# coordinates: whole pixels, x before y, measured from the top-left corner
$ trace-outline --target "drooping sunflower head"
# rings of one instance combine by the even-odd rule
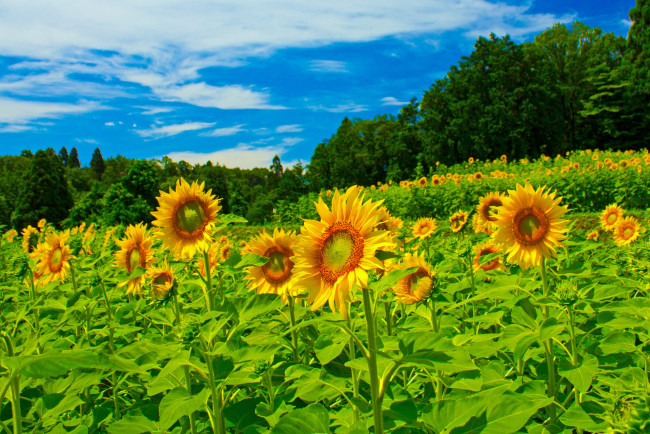
[[[294,262],[290,259],[294,255],[293,248],[297,235],[292,231],[286,232],[282,229],[275,228],[273,234],[269,235],[266,231],[262,232],[249,243],[250,252],[262,256],[269,258],[266,264],[256,267],[248,267],[245,271],[249,274],[245,279],[248,283],[248,288],[255,291],[259,294],[279,294],[282,298],[283,302],[287,302],[289,294],[287,290],[291,287],[294,276],[293,272]]]
[[[153,261],[153,249],[152,251],[153,240],[147,231],[145,225],[141,223],[136,225],[127,227],[124,238],[115,242],[121,248],[116,254],[116,259],[115,266],[125,269],[127,273],[131,273],[139,267],[147,270],[151,265]],[[120,283],[117,287],[127,286],[127,295],[131,294],[136,295],[142,294],[141,288],[145,278],[144,274]]]
[[[152,296],[156,299],[162,299],[167,297],[174,287],[175,277],[173,271],[165,260],[164,263],[159,267],[152,266],[147,271],[147,275],[150,280],[150,288]]]
[[[64,281],[70,267],[69,259],[72,259],[71,251],[66,243],[69,237],[69,233],[65,232],[60,234],[52,233],[46,235],[45,242],[38,246],[36,250],[32,253],[33,258],[38,259],[35,273],[41,276],[42,283],[46,284],[55,280]]]
[[[474,270],[477,271],[481,269],[486,272],[494,270],[505,270],[505,266],[501,261],[501,257],[499,256],[487,261],[483,257],[488,255],[500,253],[501,249],[493,242],[490,240],[482,244],[475,247],[474,252],[475,254],[473,264]]]
[[[392,250],[395,246],[387,231],[379,231],[375,229],[382,216],[378,211],[381,202],[365,201],[360,188],[353,185],[342,195],[337,189],[333,195],[331,211],[320,198],[316,206],[321,221],[306,220],[304,225],[293,249],[295,254],[292,258],[296,279],[295,288],[309,290],[308,302],[313,303],[312,310],[318,309],[328,302],[333,311],[339,310],[343,317],[347,317],[347,304],[350,300],[350,293],[357,287],[364,288],[368,286],[368,277],[367,270],[383,268],[382,263],[375,256],[377,250]]]
[[[22,230],[22,239],[23,237],[22,246],[24,251],[29,254],[34,252],[39,242],[39,231],[35,228],[29,225]]]
[[[567,211],[567,207],[558,205],[562,198],[556,198],[556,194],[546,191],[546,187],[541,187],[536,190],[529,184],[522,186],[518,183],[516,190],[509,190],[509,196],[503,199],[503,205],[498,208],[495,224],[498,228],[492,236],[494,240],[502,245],[504,250],[508,255],[508,261],[517,263],[524,269],[542,264],[543,258],[556,257],[556,247],[561,246],[561,241],[567,238],[568,226],[568,221],[561,218]]]
[[[488,226],[495,222],[496,218],[493,214],[497,211],[498,207],[502,206],[505,195],[498,192],[491,192],[486,195],[479,198],[479,203],[477,207],[477,215],[479,216],[479,220],[481,224]]]
[[[162,240],[165,247],[170,249],[175,256],[184,259],[191,258],[199,250],[207,249],[211,240],[211,231],[215,223],[217,214],[221,207],[218,200],[211,194],[211,190],[204,192],[204,183],[193,182],[190,186],[182,177],[176,184],[175,190],[169,189],[169,194],[161,191],[158,199],[159,207],[152,214],[156,219],[152,224],[159,227],[158,237]]]
[[[412,232],[413,236],[418,238],[421,240],[430,237],[433,233],[438,227],[437,224],[436,219],[425,217],[426,218],[421,218],[414,224],[412,228]]]
[[[449,218],[451,230],[455,233],[459,232],[465,225],[467,223],[469,214],[462,210],[455,213],[451,216]]]
[[[624,212],[622,208],[617,204],[609,204],[602,212],[600,216],[600,220],[601,226],[604,230],[609,231],[613,231],[618,221],[622,219]]]
[[[614,228],[614,237],[615,243],[619,246],[623,246],[628,245],[638,239],[641,230],[641,226],[639,220],[632,216],[627,216],[619,219]]]
[[[424,253],[412,255],[408,252],[401,263],[393,268],[405,270],[411,268],[418,267],[416,271],[400,279],[392,289],[395,295],[395,301],[405,304],[411,304],[426,300],[431,294],[434,284],[435,275],[426,262],[424,258]]]

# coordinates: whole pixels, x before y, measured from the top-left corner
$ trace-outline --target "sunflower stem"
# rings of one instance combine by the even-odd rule
[[[208,368],[208,381],[211,393],[212,401],[212,416],[211,420],[214,420],[213,427],[213,432],[221,434],[226,434],[225,424],[225,420],[223,417],[223,389],[217,390],[217,387],[215,379],[213,361],[209,351],[208,343],[202,334],[199,336],[204,359]]]
[[[18,434],[22,433],[22,421],[20,397],[20,388],[19,375],[15,374],[11,382],[11,386],[12,396],[11,400],[12,412],[13,430],[14,434]],[[14,357],[14,348],[10,336],[3,332],[2,336],[4,340],[8,357]]]
[[[392,336],[392,319],[391,302],[389,301],[384,303],[386,318],[387,334],[388,336]]]
[[[204,266],[206,275],[206,289],[208,297],[208,303],[207,308],[208,312],[214,310],[215,298],[212,288],[212,283],[211,270],[208,250],[207,249],[203,251]]]
[[[353,368],[351,368],[351,375],[353,390],[353,397],[358,398],[359,394],[359,379],[357,375],[357,371]],[[356,357],[356,348],[354,339],[350,336],[348,345],[349,347],[349,360],[354,360]],[[355,405],[353,409],[354,413],[354,418],[355,422],[359,422],[359,410]],[[350,316],[348,314],[347,319],[347,324],[349,329],[353,330]]]
[[[189,366],[185,365],[184,368],[184,372],[187,392],[190,397],[192,395],[191,386],[191,376]],[[196,422],[194,412],[193,412],[188,415],[191,430],[192,434],[197,434]]]
[[[544,344],[547,364],[548,376],[548,384],[547,382],[548,395],[550,398],[555,399],[555,372],[553,348],[553,343],[551,339],[548,339]],[[547,275],[545,258],[542,258],[541,269],[544,296],[549,297],[549,284]],[[552,422],[554,422],[556,418],[556,409],[555,404],[548,405],[548,411]],[[550,314],[548,306],[544,306],[543,312],[545,320],[548,319]]]
[[[439,333],[439,325],[437,315],[437,309],[435,300],[432,296],[431,301],[430,307],[431,313],[431,321],[432,331],[435,333]]]
[[[471,286],[472,308],[472,319],[476,317],[476,303],[475,299],[476,293],[476,289],[474,271],[471,257],[471,253],[468,253],[468,270],[470,277]],[[475,335],[478,334],[478,322],[474,321],[473,329]]]
[[[383,434],[383,414],[382,403],[379,397],[379,380],[377,366],[377,347],[375,323],[372,313],[373,309],[370,298],[369,289],[363,287],[362,291],[363,295],[363,303],[367,329],[368,347],[368,355],[367,360],[370,378],[370,383],[374,422],[375,434]]]
[[[288,301],[290,316],[290,321],[292,342],[293,356],[294,362],[299,363],[300,359],[298,348],[298,341],[297,330],[295,330],[296,323],[295,314],[295,301],[293,296],[288,295]]]

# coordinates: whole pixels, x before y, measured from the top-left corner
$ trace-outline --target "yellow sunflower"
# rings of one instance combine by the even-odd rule
[[[619,246],[623,246],[628,245],[635,241],[639,236],[641,228],[640,222],[635,217],[630,216],[619,219],[614,228],[614,237],[615,243]]]
[[[622,219],[624,211],[618,204],[613,204],[606,206],[605,210],[601,213],[600,218],[601,227],[607,231],[613,231],[618,221]]]
[[[37,226],[41,231],[43,230],[47,223],[46,219],[43,218],[38,221]]]
[[[18,234],[16,230],[15,229],[11,229],[5,233],[5,236],[8,242],[11,243],[12,243],[14,239]]]
[[[31,255],[36,259],[38,259],[35,274],[40,276],[41,281],[44,285],[57,279],[63,282],[70,268],[69,262],[72,257],[71,252],[66,243],[70,234],[66,232],[61,234],[51,233],[46,236],[45,240]]]
[[[498,253],[502,252],[500,248],[490,240],[482,244],[475,247],[474,252],[475,253],[473,265],[475,272],[482,268],[485,272],[493,270],[505,270],[505,266],[501,261],[501,256],[497,257],[488,262],[482,261],[481,257],[492,254]]]
[[[496,219],[493,215],[497,210],[498,207],[502,206],[505,195],[498,192],[491,192],[486,195],[479,198],[479,204],[477,207],[477,215],[482,226],[488,227],[496,221]]]
[[[403,227],[403,221],[397,217],[393,217],[385,206],[381,206],[377,211],[380,215],[380,219],[378,224],[376,228],[378,230],[387,230],[393,238],[399,235],[399,229]]]
[[[599,236],[599,232],[596,230],[592,230],[594,231],[589,232],[587,236],[587,239],[590,239],[594,241],[598,241]]]
[[[417,182],[418,187],[427,187],[428,184],[427,179],[427,178],[423,176]]]
[[[116,259],[115,266],[125,269],[128,273],[132,273],[136,268],[141,267],[146,271],[153,261],[153,249],[152,251],[153,240],[147,232],[145,225],[141,223],[140,224],[127,227],[124,238],[115,242],[121,248],[116,254]],[[118,284],[118,287],[127,286],[127,295],[131,294],[136,295],[141,294],[141,287],[144,281],[144,275],[139,276],[125,281]]]
[[[173,287],[175,278],[172,270],[165,260],[161,267],[152,266],[147,271],[147,275],[151,281],[150,288],[152,296],[157,299],[165,298],[169,294]]]
[[[497,220],[495,224],[498,228],[492,236],[495,241],[502,244],[509,261],[517,262],[523,269],[542,264],[543,258],[556,257],[556,247],[561,246],[561,241],[567,238],[567,227],[568,221],[560,218],[567,212],[567,206],[559,206],[561,197],[556,199],[556,194],[545,190],[546,186],[535,190],[529,183],[524,186],[517,184],[516,190],[509,190],[509,196],[503,199],[503,205],[498,208]]]
[[[421,218],[414,224],[412,228],[412,232],[413,236],[418,238],[421,240],[430,237],[434,231],[438,228],[436,221],[436,219],[425,217],[426,218]]]
[[[210,245],[207,251],[210,268],[210,270],[214,270],[220,261],[220,254],[222,246],[221,242],[217,241],[210,244]],[[206,277],[206,273],[204,257],[202,256],[198,258],[197,264],[199,273],[204,277]]]
[[[427,264],[424,258],[424,253],[411,255],[407,252],[404,258],[399,265],[396,266],[392,269],[401,269],[405,270],[411,268],[418,267],[416,271],[398,280],[397,284],[392,288],[395,295],[395,301],[405,304],[413,304],[427,299],[431,294],[434,284],[434,273]]]
[[[152,214],[156,219],[152,224],[160,228],[158,236],[163,242],[164,246],[170,249],[175,256],[186,259],[193,257],[197,250],[204,250],[209,247],[209,243],[212,239],[210,234],[216,220],[217,214],[221,207],[217,198],[211,194],[211,190],[204,192],[204,183],[199,184],[195,181],[191,185],[181,178],[177,183],[173,192],[170,186],[169,193],[160,191],[160,195],[157,199],[160,206]]]
[[[38,244],[39,240],[39,231],[35,228],[29,225],[22,230],[21,234],[23,239],[22,244],[23,250],[27,253],[32,253],[36,248]]]
[[[451,216],[449,218],[451,229],[454,233],[458,232],[464,227],[468,220],[468,213],[462,210],[455,213]]]
[[[292,259],[296,276],[296,288],[309,290],[308,302],[313,303],[312,310],[316,310],[328,302],[333,311],[339,310],[343,317],[347,317],[347,304],[350,299],[350,292],[357,286],[364,288],[368,286],[368,277],[367,270],[383,268],[382,263],[375,256],[377,250],[392,250],[396,246],[391,240],[388,232],[374,229],[382,216],[377,212],[381,202],[365,201],[358,186],[352,186],[343,195],[336,191],[333,197],[331,211],[321,199],[316,205],[321,221],[306,220],[294,247],[295,255]]]
[[[285,232],[281,229],[275,228],[271,236],[265,231],[261,233],[249,243],[250,252],[262,256],[269,258],[268,262],[262,266],[252,267],[248,267],[245,271],[249,274],[244,280],[248,282],[248,289],[255,290],[259,294],[279,294],[285,304],[288,300],[288,290],[291,285],[294,276],[292,272],[294,264],[290,258],[294,255],[293,246],[296,240],[296,235],[294,231]]]

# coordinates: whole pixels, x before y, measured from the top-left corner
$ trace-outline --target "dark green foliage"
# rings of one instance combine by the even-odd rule
[[[134,194],[122,183],[116,183],[107,191],[100,203],[103,210],[102,217],[103,223],[107,225],[128,224],[135,224],[141,222],[149,222],[153,220],[150,212],[154,210],[143,197]]]
[[[92,169],[97,180],[101,179],[106,167],[103,157],[99,148],[96,148],[93,154],[90,162],[90,166]]]
[[[39,150],[31,160],[29,167],[23,174],[23,178],[20,183],[20,195],[11,217],[13,227],[21,228],[30,224],[35,225],[41,218],[58,225],[68,214],[73,205],[72,197],[64,176],[64,171],[61,160],[55,155],[48,155],[45,151]]]
[[[63,166],[66,167],[69,156],[68,152],[66,147],[65,146],[60,149],[59,154],[58,154],[61,159]]]
[[[80,168],[81,166],[78,154],[76,147],[73,147],[70,152],[66,166],[66,167],[73,168]]]

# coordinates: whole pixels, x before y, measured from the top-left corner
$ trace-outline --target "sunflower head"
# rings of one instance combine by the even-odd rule
[[[423,176],[417,182],[418,187],[427,187],[428,183],[427,178]]]
[[[282,298],[283,302],[287,302],[289,294],[288,290],[292,284],[294,263],[291,258],[294,254],[293,247],[296,240],[296,234],[292,231],[286,232],[281,229],[275,228],[273,234],[269,235],[265,230],[248,243],[250,252],[268,258],[268,262],[261,266],[246,268],[248,275],[245,279],[248,283],[248,289],[255,290],[259,294],[279,294]]]
[[[486,272],[494,270],[505,270],[505,267],[501,261],[501,257],[499,256],[486,262],[482,257],[488,255],[500,253],[501,249],[493,241],[489,240],[482,244],[475,247],[474,250],[474,254],[473,267],[476,272],[480,269]]]
[[[426,300],[431,294],[434,284],[435,275],[426,262],[424,258],[424,253],[411,255],[407,253],[401,263],[392,269],[407,269],[417,267],[415,271],[400,279],[392,289],[395,295],[395,301],[405,304],[411,304]]]
[[[43,218],[38,221],[37,226],[42,232],[47,223],[46,219]]]
[[[556,198],[556,194],[546,191],[546,187],[541,187],[536,190],[529,184],[522,186],[518,184],[516,190],[509,190],[509,196],[503,199],[503,205],[498,210],[495,224],[498,228],[492,236],[495,241],[502,244],[509,261],[518,263],[524,269],[542,264],[543,258],[556,257],[556,248],[562,245],[561,241],[567,238],[568,227],[568,221],[561,218],[567,211],[567,206],[559,206],[560,198]]]
[[[468,220],[468,213],[462,210],[455,213],[451,216],[449,218],[451,230],[455,233],[459,232],[466,224]]]
[[[38,246],[32,254],[33,257],[38,260],[35,273],[41,276],[43,285],[58,279],[62,282],[65,278],[70,268],[69,262],[72,258],[71,252],[67,244],[69,233],[65,232],[60,234],[50,233],[45,237],[45,242]]]
[[[631,216],[627,216],[618,220],[614,228],[614,237],[615,243],[619,246],[623,246],[628,245],[638,239],[641,230],[641,226],[639,220]]]
[[[594,241],[598,241],[599,235],[599,234],[598,230],[593,230],[587,234],[587,239],[590,239]]]
[[[23,239],[22,246],[24,251],[29,254],[34,252],[39,242],[39,231],[35,228],[30,225],[23,229],[21,234]]]
[[[291,259],[295,263],[294,270],[296,277],[295,288],[309,291],[308,302],[313,303],[312,310],[318,309],[328,302],[333,311],[339,310],[343,317],[347,316],[347,304],[350,300],[350,293],[357,287],[368,287],[368,270],[383,268],[383,264],[375,256],[377,250],[390,250],[396,247],[387,231],[380,231],[375,228],[382,218],[378,210],[381,203],[365,200],[361,188],[352,185],[343,195],[337,189],[333,195],[331,211],[321,199],[315,206],[321,221],[306,220],[293,250],[295,254]]]
[[[438,227],[435,219],[426,217],[425,218],[421,218],[413,225],[412,229],[412,233],[415,238],[419,238],[421,240],[430,237],[433,233]]]
[[[207,249],[211,240],[211,231],[215,223],[217,214],[221,207],[218,200],[211,194],[211,190],[204,192],[204,183],[199,184],[195,181],[191,185],[181,178],[176,184],[175,190],[169,189],[169,194],[161,191],[158,199],[159,207],[152,214],[156,219],[152,224],[159,228],[158,237],[162,240],[165,247],[170,249],[175,256],[184,259],[191,258],[199,250]]]
[[[116,254],[116,259],[115,266],[125,269],[127,273],[131,273],[139,267],[147,270],[151,265],[153,261],[153,249],[152,251],[153,240],[148,233],[144,224],[141,223],[136,225],[127,227],[124,238],[115,242],[121,248]],[[141,288],[144,281],[144,275],[139,276],[122,282],[117,287],[127,286],[127,295],[131,294],[136,295],[141,294]]]
[[[477,213],[479,221],[482,225],[490,225],[496,221],[496,218],[493,214],[497,211],[498,207],[502,206],[505,195],[498,192],[491,192],[486,195],[479,198],[479,203],[477,207]]]
[[[147,271],[147,275],[150,280],[150,288],[152,296],[156,299],[162,299],[167,297],[173,289],[175,281],[175,277],[173,272],[166,261],[159,267],[152,266]]]
[[[600,216],[600,220],[601,226],[604,230],[609,231],[613,231],[617,223],[622,219],[624,212],[622,208],[617,204],[609,204],[602,212]]]
[[[15,229],[11,229],[5,233],[5,237],[9,243],[12,243],[14,239],[18,234],[16,230]]]

